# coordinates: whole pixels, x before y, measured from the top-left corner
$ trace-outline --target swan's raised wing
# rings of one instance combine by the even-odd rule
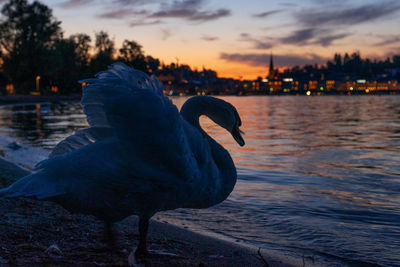
[[[134,164],[140,161],[145,161],[150,165],[162,172],[166,173],[172,171],[177,176],[188,177],[189,173],[193,173],[194,165],[193,158],[182,127],[182,119],[175,105],[155,87],[139,87],[135,80],[133,85],[131,80],[126,79],[116,78],[113,72],[106,72],[96,80],[91,80],[88,86],[93,90],[108,91],[108,88],[117,88],[118,93],[109,92],[102,102],[102,109],[108,124],[112,127],[115,136],[119,139],[121,147],[126,153],[126,160]],[[150,81],[144,82],[145,77],[141,77],[143,84],[149,84]]]
[[[89,84],[83,88],[83,91],[81,103],[90,128],[78,131],[58,144],[49,155],[50,158],[59,155],[65,154],[94,142],[113,136],[113,130],[107,118],[107,112],[104,108],[106,100],[112,95],[116,95],[122,98],[138,90],[147,90],[153,93],[165,102],[169,101],[167,97],[163,95],[163,90],[162,83],[157,80],[154,76],[150,77],[140,71],[128,67],[122,63],[115,63],[106,71],[101,72],[97,74],[95,79],[87,79],[79,82]]]
[[[72,151],[83,147],[91,143],[113,136],[112,128],[107,127],[92,127],[77,131],[72,135],[68,137],[59,143],[57,145],[52,151],[49,156],[49,158],[60,155],[65,154]]]
[[[193,155],[182,127],[182,119],[176,107],[163,93],[161,84],[155,77],[151,78],[142,72],[132,69],[121,63],[116,63],[109,70],[99,73],[96,78],[82,81],[88,84],[84,88],[82,104],[89,123],[93,127],[108,127],[112,129],[113,134],[119,141],[119,145],[125,153],[125,160],[129,162],[136,174],[151,176],[147,169],[134,168],[133,166],[139,162],[144,162],[158,172],[157,179],[162,178],[162,174],[172,173],[176,177],[187,179],[194,176],[198,169]]]
[[[61,155],[83,147],[91,143],[113,137],[118,138],[121,149],[125,152],[126,160],[134,164],[140,160],[146,160],[147,163],[165,171],[173,170],[187,177],[192,176],[196,163],[182,129],[182,119],[176,107],[163,93],[162,84],[154,77],[149,77],[143,72],[132,69],[121,63],[116,63],[107,70],[97,74],[95,78],[80,81],[86,84],[83,89],[83,94],[81,103],[91,128],[79,131],[58,144],[52,152],[51,157]]]
[[[169,101],[167,97],[164,97],[162,85],[155,77],[151,77],[140,71],[128,67],[122,63],[114,63],[108,70],[98,73],[94,79],[86,79],[79,82],[88,84],[83,89],[82,102],[83,110],[87,117],[87,121],[91,127],[111,127],[111,126],[107,118],[107,110],[104,106],[107,100],[110,96],[129,97],[132,93],[143,90],[152,92],[163,101]]]

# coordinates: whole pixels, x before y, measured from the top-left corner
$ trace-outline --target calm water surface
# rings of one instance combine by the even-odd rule
[[[237,107],[242,118],[246,144],[243,148],[238,146],[229,134],[204,117],[201,121],[204,129],[230,151],[238,169],[239,179],[234,191],[226,202],[206,210],[181,210],[164,213],[155,217],[196,230],[217,233],[241,242],[290,255],[305,257],[306,264],[353,265],[379,264],[386,266],[400,266],[400,96],[348,96],[301,97],[284,96],[280,97],[222,97]],[[0,107],[0,135],[12,137],[23,143],[49,149],[76,130],[86,127],[85,117],[78,103],[9,106]],[[187,98],[173,98],[175,104],[180,107]]]

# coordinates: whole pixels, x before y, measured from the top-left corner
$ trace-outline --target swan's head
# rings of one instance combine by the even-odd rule
[[[240,146],[244,146],[245,142],[242,136],[243,132],[239,129],[242,124],[241,119],[235,107],[231,104],[221,99],[213,98],[216,101],[213,106],[211,114],[208,115],[213,121],[230,132],[235,140]]]
[[[217,124],[224,128],[231,133],[236,142],[241,146],[244,146],[245,144],[241,134],[243,133],[239,128],[242,123],[239,115],[235,107],[231,104],[221,99],[209,96],[196,96],[187,100],[182,107],[180,112],[184,119],[196,127],[200,127],[198,119],[200,115],[206,115]]]

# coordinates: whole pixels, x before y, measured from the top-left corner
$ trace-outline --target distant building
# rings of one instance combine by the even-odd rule
[[[335,86],[336,82],[335,80],[327,80],[326,83],[326,90],[329,91],[333,91],[337,88]]]
[[[269,70],[268,79],[270,80],[274,80],[278,73],[276,69],[274,67],[273,56],[271,52],[270,59]]]
[[[284,77],[282,80],[282,87],[283,93],[290,93],[297,92],[299,89],[299,83],[298,81],[294,81],[294,79],[290,77]]]
[[[274,94],[278,93],[282,91],[282,81],[278,79],[278,72],[276,68],[275,70],[273,58],[272,52],[270,56],[269,73],[267,77],[268,79],[269,94]]]

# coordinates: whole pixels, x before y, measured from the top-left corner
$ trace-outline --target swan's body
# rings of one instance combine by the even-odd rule
[[[206,208],[219,203],[226,199],[233,189],[237,178],[235,166],[228,152],[201,129],[198,120],[200,115],[206,115],[231,132],[240,144],[244,144],[239,133],[240,119],[234,107],[225,101],[210,97],[195,97],[188,100],[179,112],[169,99],[163,95],[161,86],[157,80],[120,64],[115,64],[108,71],[98,74],[97,79],[87,79],[83,94],[82,103],[90,128],[77,132],[57,145],[48,159],[38,164],[33,173],[19,180],[7,188],[0,190],[0,196],[11,197],[30,197],[57,202],[69,211],[93,215],[109,223],[121,220],[130,215],[138,215],[142,223],[142,231],[147,232],[147,222],[156,212],[180,208]]]

